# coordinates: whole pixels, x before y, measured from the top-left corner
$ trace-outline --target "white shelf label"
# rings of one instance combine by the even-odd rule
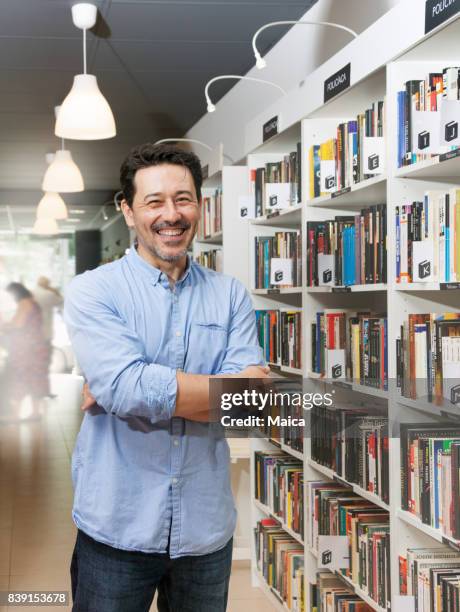
[[[326,536],[322,535],[318,537],[318,569],[329,569],[332,571],[350,568],[349,567],[349,541],[347,536]]]

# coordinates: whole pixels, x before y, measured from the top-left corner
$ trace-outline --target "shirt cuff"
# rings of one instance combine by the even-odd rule
[[[176,405],[177,385],[176,370],[155,363],[154,367],[154,375],[151,383],[148,401],[153,415],[151,419],[152,424],[158,421],[171,419],[174,413]]]

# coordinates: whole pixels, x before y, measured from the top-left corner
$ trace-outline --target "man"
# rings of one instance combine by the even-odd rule
[[[247,292],[238,281],[198,266],[186,256],[200,217],[202,175],[198,157],[171,146],[146,144],[133,150],[121,167],[121,181],[124,197],[122,208],[127,225],[137,232],[137,245],[126,257],[75,278],[66,295],[65,315],[76,356],[98,406],[94,407],[92,396],[87,396],[83,408],[90,408],[85,415],[73,456],[74,502],[73,517],[79,530],[71,566],[74,612],[147,612],[158,588],[158,609],[163,612],[223,612],[226,608],[235,513],[230,486],[228,445],[224,439],[209,434],[209,379],[215,376],[267,377],[257,340],[253,309]]]

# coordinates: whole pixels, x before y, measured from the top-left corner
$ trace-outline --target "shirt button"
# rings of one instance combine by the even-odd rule
[[[177,484],[178,482],[178,478],[173,478],[172,481],[173,484]]]
[[[173,442],[174,446],[177,446],[175,447],[179,446],[179,442],[176,438]]]
[[[180,331],[176,331],[176,336],[179,337],[181,336],[181,332]]]

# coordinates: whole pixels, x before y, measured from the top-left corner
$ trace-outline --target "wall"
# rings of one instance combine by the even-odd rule
[[[266,56],[267,66],[263,71],[253,68],[247,75],[276,82],[288,91],[294,88],[310,73],[349,42],[350,34],[334,29],[318,26],[299,25],[292,28]],[[244,129],[246,123],[256,116],[266,107],[274,102],[280,94],[276,90],[262,84],[240,81],[218,102],[216,111],[211,114],[206,114],[187,132],[186,136],[204,141],[212,146],[223,143],[225,154],[237,161],[243,157]],[[360,33],[398,3],[405,0],[319,0],[303,17],[307,20],[336,22],[349,27]],[[248,54],[252,54],[251,41],[248,41]],[[205,113],[205,102],[203,93],[203,110]],[[212,100],[212,85],[210,95]],[[197,148],[197,154],[202,150]]]
[[[130,240],[129,231],[123,217],[120,213],[117,218],[108,222],[102,227],[101,234],[101,258],[103,262],[110,261],[124,255],[125,251],[130,246]]]

